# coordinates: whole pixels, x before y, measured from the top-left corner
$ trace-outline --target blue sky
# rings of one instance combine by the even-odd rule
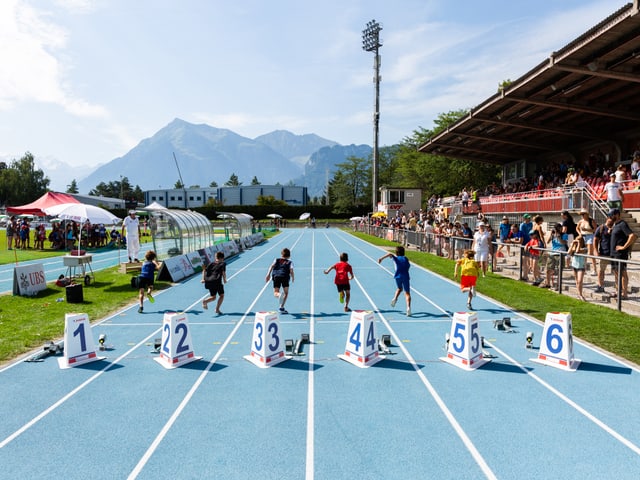
[[[250,138],[282,128],[297,134],[314,133],[343,144],[372,144],[373,80],[373,54],[362,50],[361,32],[371,18],[382,23],[380,145],[394,145],[419,127],[430,128],[438,113],[475,106],[494,93],[501,80],[517,78],[625,4],[625,0],[538,0],[534,2],[503,0],[329,0],[312,2],[297,0],[1,0],[0,5],[0,159],[11,160],[30,150],[43,170],[60,162],[75,167],[73,176],[122,155],[176,118],[228,129]]]

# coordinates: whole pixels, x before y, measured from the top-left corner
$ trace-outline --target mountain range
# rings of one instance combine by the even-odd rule
[[[213,180],[221,187],[235,174],[243,185],[249,185],[254,177],[262,184],[294,184],[308,187],[308,193],[310,197],[323,195],[326,184],[336,170],[335,166],[350,156],[367,157],[371,154],[372,148],[366,145],[342,145],[314,134],[297,135],[280,129],[251,140],[230,130],[217,128],[204,124],[193,124],[180,119],[175,119],[151,137],[143,140],[126,154],[100,166],[91,173],[77,182],[80,193],[87,193],[101,182],[119,181],[121,177],[127,177],[131,186],[139,185],[142,190],[173,187],[180,178],[187,187],[197,185],[207,188]]]

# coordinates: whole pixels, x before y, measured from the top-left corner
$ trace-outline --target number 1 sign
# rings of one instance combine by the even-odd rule
[[[378,341],[375,332],[375,318],[372,311],[353,311],[351,315],[344,354],[338,355],[338,357],[361,368],[365,368],[371,366],[386,357],[379,355],[378,348]]]
[[[202,357],[195,356],[188,321],[188,316],[184,313],[165,313],[163,318],[162,337],[159,357],[153,359],[169,370],[188,363],[202,359]]]
[[[479,330],[479,324],[476,312],[456,312],[453,317],[447,350],[447,356],[440,359],[466,370],[474,370],[489,362],[490,360],[483,358],[482,346],[482,342]]]
[[[107,357],[100,357],[96,354],[88,315],[84,313],[65,314],[64,345],[64,356],[58,359],[59,367],[63,369],[69,368],[95,361],[102,360]]]
[[[574,358],[573,348],[572,327],[572,317],[570,313],[566,312],[549,312],[546,316],[538,357],[531,360],[539,363],[570,371],[576,371],[581,361]]]

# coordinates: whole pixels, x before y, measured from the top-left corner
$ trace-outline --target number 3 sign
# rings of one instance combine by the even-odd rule
[[[576,371],[581,361],[574,358],[573,348],[572,325],[572,318],[570,313],[566,312],[549,312],[546,316],[538,357],[531,360],[533,361],[565,370],[572,371]]]
[[[284,347],[279,325],[279,318],[277,313],[273,312],[257,312],[255,316],[254,326],[251,345],[251,353],[243,357],[260,368],[266,368],[277,364],[289,359],[284,352]]]
[[[153,359],[166,368],[171,369],[203,358],[195,356],[187,316],[185,313],[165,313],[163,319],[161,348],[159,357]]]

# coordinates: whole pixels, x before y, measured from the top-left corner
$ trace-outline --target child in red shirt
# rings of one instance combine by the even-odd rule
[[[335,270],[336,273],[334,282],[338,290],[340,303],[345,303],[344,310],[346,312],[350,312],[349,304],[350,298],[350,282],[354,277],[351,265],[348,262],[348,253],[340,253],[340,261],[324,271],[327,275],[331,270]]]

